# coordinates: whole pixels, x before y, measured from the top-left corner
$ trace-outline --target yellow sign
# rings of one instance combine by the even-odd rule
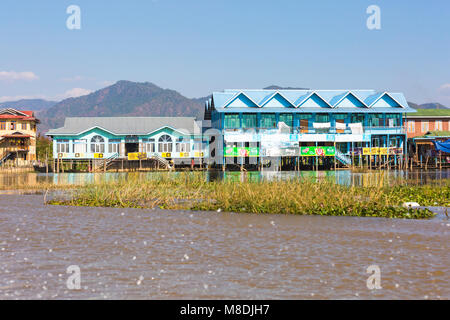
[[[162,153],[162,157],[165,158],[171,158],[171,153]]]
[[[189,152],[180,152],[180,157],[189,157]]]
[[[388,148],[382,147],[374,147],[370,148],[363,148],[363,155],[388,155]]]
[[[195,157],[203,157],[204,155],[204,153],[202,152],[195,152]]]
[[[147,159],[147,157],[146,153],[128,153],[128,160],[132,161],[143,160]]]
[[[101,159],[103,158],[103,153],[94,153],[94,158]]]

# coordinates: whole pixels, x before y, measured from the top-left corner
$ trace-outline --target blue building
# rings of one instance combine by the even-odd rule
[[[320,158],[323,163],[331,164],[335,161],[346,165],[380,161],[403,159],[406,154],[406,133],[404,125],[407,113],[417,112],[410,107],[402,93],[379,92],[372,90],[225,90],[221,92],[214,92],[205,107],[205,119],[211,121],[211,127],[220,133],[220,145],[217,149],[214,162],[219,163],[242,165],[255,164],[260,166],[265,159],[275,160],[297,166],[300,162],[312,164]]]

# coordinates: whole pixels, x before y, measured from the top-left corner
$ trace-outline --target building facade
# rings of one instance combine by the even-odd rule
[[[219,131],[222,144],[215,156],[215,162],[219,163],[243,165],[254,163],[259,165],[267,158],[293,163],[308,157],[313,161],[319,157],[331,161],[337,161],[348,165],[357,159],[367,155],[376,157],[402,156],[406,154],[407,137],[404,125],[406,114],[415,112],[408,104],[403,94],[399,93],[377,92],[373,90],[243,90],[225,90],[221,92],[214,92],[206,104],[205,119],[211,121],[211,128]],[[327,155],[335,160],[326,159]]]
[[[414,138],[419,136],[423,136],[431,132],[450,132],[450,109],[444,110],[446,109],[420,109],[417,114],[413,114],[408,116],[406,125],[407,133],[408,138]]]
[[[36,131],[39,120],[35,118],[33,111],[21,111],[11,108],[0,110],[0,166],[8,162],[12,162],[16,165],[27,165],[36,159]]]
[[[176,163],[198,163],[205,157],[207,144],[202,141],[201,123],[194,118],[188,117],[85,117],[72,118],[67,118],[63,127],[49,131],[46,135],[53,138],[53,154],[55,159],[70,160],[86,160],[117,159],[142,160],[156,158],[172,160]]]

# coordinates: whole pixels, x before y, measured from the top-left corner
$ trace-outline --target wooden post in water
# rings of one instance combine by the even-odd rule
[[[336,142],[334,142],[334,148],[335,152],[334,157],[334,169],[336,172],[337,168],[337,166],[336,159],[337,161],[336,154]]]
[[[59,173],[59,154],[57,158],[56,172]]]

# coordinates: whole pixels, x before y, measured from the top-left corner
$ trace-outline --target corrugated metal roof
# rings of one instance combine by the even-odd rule
[[[55,135],[76,135],[97,127],[116,135],[145,135],[164,127],[169,127],[184,132],[192,134],[201,134],[201,128],[194,117],[67,117],[64,126],[60,128],[51,130],[46,134],[50,136]]]
[[[403,93],[378,92],[374,90],[272,90],[258,89],[254,90],[244,89],[227,89],[222,92],[213,92],[214,105],[217,111],[223,112],[222,108],[227,108],[228,104],[232,103],[234,97],[242,93],[263,109],[269,100],[274,98],[275,93],[278,92],[292,104],[297,107],[303,104],[308,97],[315,93],[331,106],[343,112],[343,107],[338,106],[339,101],[349,93],[353,95],[367,106],[361,107],[357,107],[357,109],[348,110],[348,112],[368,112],[363,110],[370,108],[374,105],[378,107],[375,112],[391,112],[396,113],[415,112],[414,109],[410,108]],[[377,103],[378,99],[387,94],[398,105],[391,108],[384,108],[382,104]],[[254,112],[255,107],[250,110],[243,108],[243,111]],[[236,106],[228,110],[232,112],[240,106]],[[288,112],[303,112],[301,111],[294,111],[289,108]],[[331,112],[327,108],[324,112]],[[259,112],[268,112],[266,111],[256,111]],[[389,109],[388,111],[384,111],[384,109]],[[316,112],[322,112],[318,110]]]
[[[216,109],[216,112],[223,113],[223,112],[232,113],[237,113],[241,112],[248,113],[277,113],[281,112],[290,113],[394,113],[417,112],[413,109],[395,108],[343,108],[283,108],[239,108],[233,107],[235,108],[224,108]]]

